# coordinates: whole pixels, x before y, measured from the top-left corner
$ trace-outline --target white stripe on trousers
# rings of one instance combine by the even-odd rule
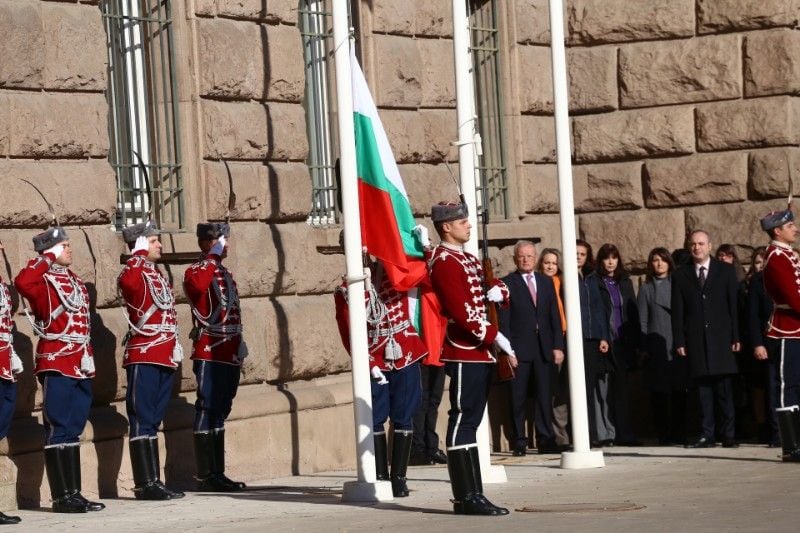
[[[457,378],[458,376],[456,399],[456,403],[458,414],[454,427],[451,444],[450,446],[453,447],[455,446],[458,431],[463,414],[461,406],[462,377],[463,363],[458,363],[458,371]]]
[[[781,404],[781,408],[785,407],[785,401],[784,396],[785,392],[784,369],[784,357],[785,343],[785,339],[781,339],[781,351],[780,368],[781,390],[781,394],[780,398]]]

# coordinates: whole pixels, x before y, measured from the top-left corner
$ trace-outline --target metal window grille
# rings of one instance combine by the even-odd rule
[[[304,0],[299,11],[300,19],[300,30],[303,44],[306,80],[305,95],[306,120],[309,145],[308,165],[312,181],[312,203],[307,222],[314,226],[323,226],[337,223],[339,210],[337,184],[335,166],[336,140],[332,117],[333,80],[331,79],[333,58],[332,41],[332,13],[326,10],[326,2],[322,0]]]
[[[110,107],[109,126],[111,145],[109,160],[116,173],[118,197],[115,223],[118,228],[144,220],[151,208],[156,223],[164,230],[180,230],[183,226],[183,191],[180,154],[178,101],[175,68],[171,0],[102,0],[100,6],[106,30],[109,72],[108,98]],[[135,153],[139,155],[148,175],[153,198],[148,198],[143,172]]]
[[[469,0],[471,46],[473,61],[473,75],[475,86],[476,113],[478,118],[477,128],[482,140],[482,153],[479,157],[479,172],[478,201],[481,206],[487,205],[491,218],[508,219],[507,174],[506,159],[504,154],[502,89],[499,60],[499,40],[495,0]]]

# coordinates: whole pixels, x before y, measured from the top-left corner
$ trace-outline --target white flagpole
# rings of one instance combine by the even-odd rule
[[[563,257],[564,287],[567,322],[567,359],[569,375],[571,425],[573,432],[573,451],[562,453],[561,467],[570,469],[604,467],[603,451],[590,450],[583,352],[583,342],[576,256],[576,232],[574,218],[574,206],[568,107],[567,71],[563,27],[563,0],[549,0],[553,86],[561,231]]]
[[[340,142],[340,163],[345,254],[348,285],[349,327],[352,363],[353,400],[357,457],[357,480],[344,483],[342,500],[365,502],[388,501],[393,499],[390,482],[376,480],[375,458],[372,427],[372,412],[368,346],[364,297],[366,272],[362,264],[360,218],[353,116],[352,83],[350,60],[350,34],[348,20],[347,0],[333,0],[333,19],[338,119],[338,130]]]
[[[474,90],[472,75],[472,58],[470,46],[469,21],[466,6],[466,0],[452,0],[453,18],[453,33],[457,112],[459,168],[460,187],[468,209],[469,221],[473,229],[469,240],[465,246],[465,250],[478,257],[478,233],[476,187],[475,142],[477,138],[475,125]],[[477,430],[477,437],[482,477],[483,483],[503,483],[507,481],[505,470],[501,465],[491,465],[488,414],[487,409]]]

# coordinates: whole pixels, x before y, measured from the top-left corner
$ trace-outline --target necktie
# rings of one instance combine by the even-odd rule
[[[526,276],[527,280],[527,286],[535,306],[537,305],[537,293],[533,278],[533,274],[529,274]]]
[[[699,269],[699,276],[698,278],[701,289],[703,288],[706,281],[706,275],[705,270],[706,272],[706,267],[702,266]]]

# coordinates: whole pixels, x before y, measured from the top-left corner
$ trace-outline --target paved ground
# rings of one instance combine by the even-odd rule
[[[508,483],[485,486],[490,500],[515,510],[508,517],[478,518],[452,515],[446,467],[412,467],[409,472],[411,495],[388,504],[352,505],[341,502],[341,484],[354,478],[353,472],[336,472],[271,480],[240,494],[228,495],[192,493],[182,500],[164,503],[129,500],[106,500],[106,511],[84,515],[58,515],[45,511],[19,511],[24,523],[8,530],[64,531],[74,529],[121,532],[132,531],[295,531],[310,532],[386,530],[469,531],[597,531],[747,531],[800,532],[800,464],[780,464],[777,449],[745,445],[738,449],[687,450],[676,447],[606,448],[605,452],[606,468],[571,472],[559,468],[559,456],[529,456],[517,459],[503,454],[494,456],[495,464],[505,464]],[[603,506],[626,508],[630,510],[598,510]],[[574,508],[595,508],[581,511]]]

